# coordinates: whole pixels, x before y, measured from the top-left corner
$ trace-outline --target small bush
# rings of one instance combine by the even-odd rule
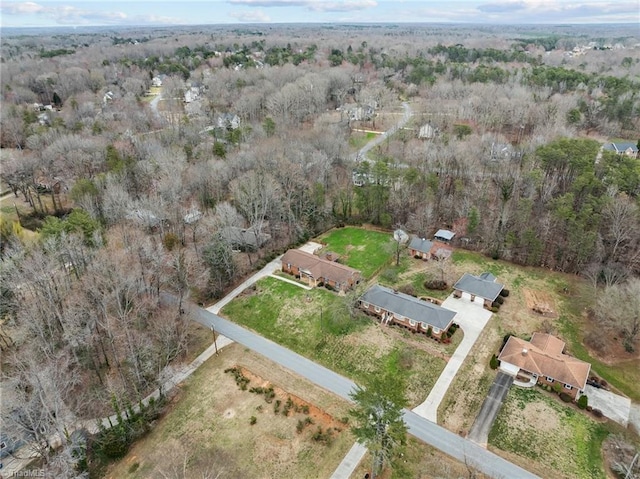
[[[442,280],[429,280],[425,281],[424,285],[426,289],[444,291],[442,290],[446,290],[448,286],[446,282]]]
[[[592,412],[593,408],[592,406],[588,405],[586,407],[586,411],[588,412]]]
[[[135,462],[131,464],[128,469],[129,474],[131,474],[135,473],[138,469],[140,465],[138,462]]]
[[[279,399],[275,401],[274,406],[274,413],[277,414],[280,412],[281,401]]]
[[[504,303],[504,298],[502,296],[498,296],[495,301],[501,305]]]
[[[499,311],[498,307],[491,307],[490,310],[493,313],[497,313]]]
[[[163,237],[163,244],[167,251],[172,251],[174,248],[180,241],[179,237],[173,233],[169,232]]]
[[[351,419],[347,416],[345,416],[340,419],[340,422],[345,425],[349,423],[349,419]]]
[[[584,395],[581,395],[577,402],[577,406],[581,409],[586,409],[588,405],[588,397]]]
[[[309,406],[305,404],[301,406],[301,410],[303,414],[309,414]]]
[[[553,390],[558,394],[560,394],[562,392],[562,388],[561,384],[556,382],[553,386]]]
[[[571,396],[568,394],[564,392],[561,392],[559,395],[561,400],[566,403],[571,402],[572,400]]]
[[[413,285],[411,284],[406,284],[399,287],[399,291],[403,293],[411,296],[415,296],[415,289]]]
[[[598,418],[602,418],[603,416],[603,414],[601,410],[593,408],[592,411],[591,411],[594,416]]]
[[[505,298],[509,296],[510,292],[509,290],[505,288],[506,289],[501,290],[500,295],[500,296],[505,297]]]
[[[490,360],[490,367],[492,370],[496,370],[498,368],[499,364],[499,362],[495,354],[493,354]]]
[[[255,416],[251,416],[250,421],[249,420],[250,424],[251,425],[255,425],[257,422],[257,417]]]
[[[495,301],[493,301],[491,307],[493,311],[493,308],[499,309],[499,308],[501,304],[499,302]]]
[[[432,337],[433,333],[432,328],[433,327],[429,326],[426,332],[427,337]]]

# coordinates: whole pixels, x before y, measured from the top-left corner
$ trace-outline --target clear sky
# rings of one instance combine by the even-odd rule
[[[382,22],[397,23],[404,22],[417,23],[442,22],[499,24],[618,23],[637,23],[640,32],[640,0],[402,0],[195,0],[190,1],[170,0],[142,1],[138,0],[32,1],[0,1],[0,25],[6,27],[53,26],[144,25],[262,23],[365,23]]]

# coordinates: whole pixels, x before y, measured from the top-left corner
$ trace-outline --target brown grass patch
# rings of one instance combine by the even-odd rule
[[[558,313],[557,308],[551,295],[546,292],[527,288],[523,288],[522,291],[524,295],[525,301],[528,309],[542,316],[549,318],[558,318]]]

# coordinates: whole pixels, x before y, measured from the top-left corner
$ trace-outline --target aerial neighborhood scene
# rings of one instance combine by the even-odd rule
[[[603,0],[550,1],[234,0],[175,2],[35,1],[0,2],[0,478],[43,477],[58,479],[489,479],[640,479],[640,12],[638,3]]]

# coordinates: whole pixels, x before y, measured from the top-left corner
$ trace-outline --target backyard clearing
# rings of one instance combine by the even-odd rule
[[[522,291],[523,292],[528,309],[545,317],[550,318],[558,318],[558,312],[552,297],[547,293],[542,291],[529,289],[530,288],[523,288]]]
[[[363,276],[367,279],[371,278],[382,266],[390,261],[394,243],[390,233],[361,228],[345,227],[331,230],[317,239],[324,245],[323,251],[332,251],[341,255],[340,262],[361,271]]]
[[[536,388],[527,389],[518,387],[512,387],[489,435],[489,448],[511,461],[543,477],[574,479],[605,479],[605,474],[601,450],[602,444],[612,426],[598,422],[570,405],[561,402],[556,396]]]
[[[123,459],[109,467],[103,477],[117,479],[173,477],[182,472],[183,464],[188,464],[187,477],[200,477],[205,470],[214,476],[219,473],[229,478],[295,477],[300,478],[329,477],[354,442],[354,438],[340,420],[347,415],[349,404],[236,343],[223,349],[218,356],[214,356],[181,385],[177,397],[171,402],[170,409],[157,423],[149,435],[137,442]],[[251,382],[245,390],[240,390],[232,375],[223,371],[237,366]],[[269,404],[263,394],[251,393],[248,389],[255,387],[273,387],[275,396]],[[287,416],[282,413],[290,396],[293,404]],[[327,429],[331,430],[329,440],[326,433]],[[274,413],[277,404],[280,412]],[[323,434],[317,435],[320,426]]]

